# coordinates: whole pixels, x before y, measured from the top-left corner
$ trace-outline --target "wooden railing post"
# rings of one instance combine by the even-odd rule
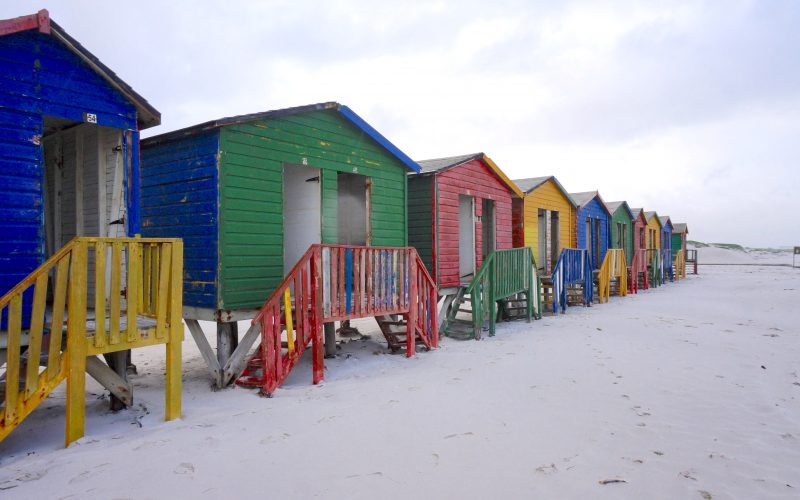
[[[86,328],[87,288],[87,241],[78,240],[72,252],[70,275],[68,290],[67,349],[67,366],[66,429],[65,446],[80,438],[84,435],[85,422],[85,370],[87,350]]]
[[[406,357],[412,357],[415,353],[415,344],[417,321],[417,314],[419,307],[420,297],[418,296],[417,269],[417,265],[415,260],[415,265],[410,266],[408,270],[409,280],[409,304],[406,322]]]
[[[166,344],[166,378],[165,401],[165,420],[170,421],[181,417],[182,359],[182,343],[184,330],[182,318],[183,248],[182,240],[176,240],[171,244],[169,298],[169,337]]]
[[[321,247],[317,246],[314,250],[310,260],[311,268],[311,274],[310,278],[311,282],[312,308],[312,320],[311,325],[312,333],[312,363],[313,383],[316,384],[324,380],[324,348],[322,319],[323,317],[323,292],[322,288],[323,280],[323,265]],[[367,299],[369,303],[369,297]]]

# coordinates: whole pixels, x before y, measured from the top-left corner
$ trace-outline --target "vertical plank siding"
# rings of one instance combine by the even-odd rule
[[[500,250],[513,248],[512,231],[512,193],[481,160],[476,159],[436,174],[436,236],[437,240],[436,257],[436,279],[440,287],[458,286],[460,282],[459,275],[459,195],[465,195],[474,197],[475,216],[482,217],[482,200],[487,199],[495,201],[495,249]],[[483,236],[482,221],[475,221],[475,270],[480,269],[483,260],[482,255]]]
[[[146,237],[180,237],[184,242],[184,306],[215,309],[218,303],[218,285],[217,270],[219,261],[217,249],[218,245],[218,176],[217,159],[219,144],[217,130],[160,144],[151,144],[146,140],[142,142],[141,184],[142,188],[142,235]]]
[[[371,201],[371,244],[382,246],[403,246],[407,243],[406,226],[406,166],[333,110],[323,110],[227,126],[221,130],[219,196],[220,209],[219,228],[220,260],[219,264],[220,308],[232,309],[257,308],[263,303],[264,293],[274,289],[283,280],[283,194],[282,171],[292,165],[307,165],[321,170],[322,196],[322,243],[337,243],[337,172],[369,176],[372,182]]]

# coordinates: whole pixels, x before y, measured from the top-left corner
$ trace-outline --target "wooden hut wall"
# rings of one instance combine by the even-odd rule
[[[672,252],[672,223],[668,220],[666,224],[663,225],[661,235],[661,248],[668,249]]]
[[[434,187],[434,175],[413,175],[408,178],[408,244],[416,248],[422,260],[434,279],[437,280],[433,251],[435,243],[436,232],[433,215],[435,202]]]
[[[599,268],[608,249],[609,219],[608,213],[597,197],[595,197],[578,209],[577,214],[576,228],[577,236],[577,248],[590,250],[591,263],[595,268]],[[586,223],[587,219],[591,221],[591,230],[593,234],[586,235]],[[599,246],[599,253],[595,251],[595,245]],[[599,238],[595,241],[595,236],[599,234]]]
[[[482,264],[483,232],[482,200],[487,199],[495,202],[495,249],[505,249],[512,248],[512,220],[511,205],[512,193],[482,161],[476,159],[436,174],[436,188],[437,203],[436,214],[437,226],[436,235],[437,239],[436,252],[437,281],[440,287],[458,286],[459,282],[459,195],[468,195],[474,197],[475,223],[475,270],[479,269]]]
[[[643,248],[648,248],[648,232],[647,222],[642,211],[638,211],[635,215],[633,223],[634,230],[633,243],[634,251],[637,251]]]
[[[148,237],[180,237],[184,243],[184,305],[190,307],[216,309],[218,301],[218,169],[219,129],[214,129],[203,133],[152,143],[146,140],[142,144],[142,235]]]
[[[631,217],[630,212],[626,209],[625,204],[621,204],[612,215],[610,232],[611,236],[610,243],[610,248],[620,248],[624,249],[626,255],[627,265],[630,267],[634,249],[634,233],[633,220]],[[624,227],[624,241],[620,242],[620,227]]]
[[[661,225],[656,214],[647,221],[647,229],[648,233],[646,237],[646,244],[648,249],[654,248],[659,249],[661,248],[662,230]]]
[[[524,203],[524,245],[532,248],[534,255],[538,255],[538,210],[543,209],[559,212],[559,248],[575,248],[576,243],[575,220],[575,210],[571,203],[551,179],[546,182],[525,196]],[[536,262],[539,266],[543,264]]]
[[[0,228],[5,240],[0,247],[0,293],[6,292],[42,263],[46,254],[45,234],[44,169],[44,118],[49,117],[81,123],[87,122],[87,113],[92,113],[95,125],[132,131],[126,135],[126,156],[131,159],[131,175],[138,176],[138,150],[137,115],[135,106],[86,63],[52,36],[32,30],[0,36],[0,140],[3,144],[0,153]],[[138,229],[138,195],[134,193],[127,199],[128,225],[131,232]],[[137,178],[127,180],[129,185],[135,185]]]
[[[220,139],[219,236],[220,256],[219,260],[220,309],[246,309],[260,306],[266,296],[283,280],[283,196],[282,173],[285,165],[305,165],[320,169],[322,200],[321,214],[322,220],[321,234],[323,243],[338,243],[337,227],[337,173],[356,174],[370,178],[370,207],[368,232],[371,244],[377,246],[405,246],[407,242],[407,167],[396,157],[365,134],[335,110],[321,110],[223,127]]]

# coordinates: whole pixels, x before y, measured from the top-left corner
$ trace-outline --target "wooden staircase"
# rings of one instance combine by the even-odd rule
[[[673,264],[673,272],[676,280],[685,279],[686,277],[686,264],[685,255],[683,250],[678,250],[675,255],[675,258]]]
[[[389,348],[392,353],[400,353],[405,352],[407,342],[406,341],[407,329],[408,323],[402,315],[382,315],[374,317],[380,329],[386,340]],[[419,331],[415,331],[416,338],[414,343],[418,342],[422,344],[427,351],[433,348],[428,336],[422,335]]]
[[[77,237],[72,240],[26,278],[0,298],[0,368],[4,367],[0,392],[0,440],[4,439],[57,387],[66,379],[66,446],[84,435],[85,377],[87,372],[123,401],[132,402],[130,391],[125,384],[97,355],[165,343],[167,351],[166,420],[180,417],[182,314],[182,241],[174,239]]]
[[[588,252],[584,249],[563,249],[551,275],[552,287],[552,305],[554,313],[558,313],[558,309],[565,313],[568,303],[568,298],[574,298],[573,300],[586,306],[591,306],[593,298],[593,272]]]
[[[437,288],[414,249],[409,247],[373,247],[315,244],[310,247],[261,308],[253,322],[260,334],[260,342],[255,354],[248,361],[243,357],[253,344],[241,341],[224,370],[224,384],[233,377],[239,385],[258,388],[263,395],[270,396],[281,385],[308,348],[312,349],[312,379],[315,384],[324,379],[322,326],[326,323],[375,316],[392,352],[403,350],[408,358],[415,354],[418,339],[426,349],[438,347]],[[244,366],[240,369],[240,359],[245,359]],[[409,324],[413,334],[408,334]]]
[[[619,296],[626,296],[628,289],[628,275],[627,262],[624,250],[620,249],[608,249],[605,256],[599,272],[598,281],[598,299],[600,303],[607,302],[612,292],[612,287]]]
[[[535,261],[529,247],[512,249],[497,250],[487,256],[478,272],[470,283],[459,287],[443,322],[442,331],[446,336],[458,339],[480,339],[486,322],[490,336],[494,336],[496,321],[507,321],[524,318],[529,321],[534,318],[541,318],[541,285]]]
[[[649,278],[647,264],[647,249],[642,248],[634,250],[634,251],[629,269],[628,277],[629,293],[638,293],[639,288],[645,290],[649,288]]]

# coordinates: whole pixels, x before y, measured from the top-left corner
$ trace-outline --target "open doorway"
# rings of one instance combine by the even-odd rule
[[[463,281],[475,274],[475,227],[473,215],[474,213],[474,198],[466,195],[459,195],[459,277]]]
[[[482,260],[485,260],[496,248],[496,240],[495,231],[496,227],[495,222],[495,204],[494,200],[488,199],[483,199],[482,202]]]
[[[312,244],[321,243],[321,208],[320,173],[319,169],[300,165],[285,165],[283,179],[283,208],[284,236],[283,240],[284,260],[284,274],[288,274],[297,262],[305,253]]]
[[[543,209],[538,209],[537,213],[538,237],[538,252],[537,261],[539,270],[543,271],[547,269],[547,252],[548,233],[547,230],[547,211]]]
[[[558,211],[550,211],[550,260],[549,258],[550,266],[548,272],[555,268],[559,257],[560,249],[560,243],[559,239],[560,231],[560,219]]]
[[[125,215],[126,207],[124,187],[124,163],[121,130],[45,116],[43,120],[43,139],[42,143],[45,169],[44,181],[45,199],[45,230],[46,254],[50,256],[75,236],[123,237],[127,235]]]
[[[601,222],[599,219],[594,221],[593,246],[593,257],[594,267],[599,269],[602,263],[600,260],[601,258]]]
[[[338,197],[337,202],[337,243],[345,245],[364,246],[370,244],[369,229],[370,178],[364,176],[340,172],[337,176]]]

